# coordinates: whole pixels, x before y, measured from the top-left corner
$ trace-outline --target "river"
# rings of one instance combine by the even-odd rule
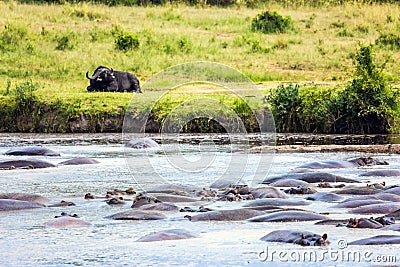
[[[180,212],[166,212],[168,219],[157,221],[116,221],[104,218],[109,215],[130,209],[131,201],[122,206],[109,206],[102,200],[85,200],[83,196],[89,192],[95,195],[104,195],[108,190],[134,188],[138,190],[148,187],[152,177],[162,174],[162,178],[167,183],[207,187],[219,176],[234,154],[235,160],[248,164],[244,171],[241,164],[229,164],[230,172],[248,174],[259,165],[259,155],[233,151],[241,148],[241,144],[227,144],[223,142],[198,142],[199,138],[190,137],[188,142],[183,142],[177,146],[171,143],[165,145],[167,153],[126,150],[123,145],[125,141],[117,134],[91,135],[68,135],[0,134],[0,159],[11,158],[2,154],[12,146],[39,144],[60,152],[61,157],[46,157],[47,161],[58,163],[64,160],[83,156],[97,159],[101,163],[96,165],[60,166],[55,168],[24,170],[0,170],[0,192],[20,192],[40,194],[47,197],[54,203],[64,200],[74,202],[76,206],[60,208],[48,208],[0,213],[0,266],[132,266],[136,265],[147,266],[289,266],[304,264],[304,260],[295,257],[308,250],[321,256],[324,252],[332,252],[333,256],[307,263],[313,266],[344,266],[355,265],[352,260],[341,258],[340,253],[372,253],[369,259],[379,265],[376,255],[388,256],[397,255],[397,262],[400,262],[398,255],[400,245],[363,246],[351,246],[340,249],[338,245],[339,240],[351,241],[384,233],[380,230],[339,228],[332,226],[314,225],[314,222],[268,223],[232,222],[189,222]],[[349,153],[271,153],[265,158],[268,162],[260,170],[271,176],[286,173],[304,163],[329,159],[346,159],[367,155],[353,152]],[[302,229],[320,234],[327,233],[332,244],[328,247],[302,247],[297,245],[262,242],[260,238],[276,229]],[[400,169],[400,155],[382,154],[371,155],[377,158],[388,161],[391,165],[349,169],[330,169],[329,172],[365,182],[385,182],[389,184],[398,184],[398,177],[383,178],[373,177],[359,177],[361,173],[371,169],[381,168]],[[198,238],[182,240],[142,243],[135,240],[149,233],[174,228],[185,229],[198,234]],[[45,227],[44,223],[63,211],[76,214],[93,225],[88,227],[72,229],[57,229]],[[212,155],[210,163],[206,169],[198,171],[194,167],[184,175],[170,167],[177,155],[192,163]],[[334,209],[330,203],[316,201],[304,209],[327,213],[331,219],[342,219],[354,216],[346,213],[347,209]],[[204,203],[207,207],[215,209],[230,209],[242,207],[243,202],[218,202]],[[293,252],[292,258],[277,258],[278,252]],[[361,259],[360,266],[371,266],[367,259]],[[150,162],[152,170],[147,170],[143,162]],[[302,199],[305,195],[296,195],[291,197]],[[399,234],[393,231],[387,231],[383,234]],[[272,260],[271,251],[277,252]],[[317,189],[324,192],[329,189]]]

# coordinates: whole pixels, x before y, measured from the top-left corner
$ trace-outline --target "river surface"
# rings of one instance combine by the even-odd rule
[[[58,163],[64,160],[83,156],[97,159],[101,163],[96,165],[60,166],[55,168],[24,170],[0,170],[0,192],[20,192],[40,194],[49,198],[53,204],[63,200],[75,202],[76,206],[60,208],[48,208],[0,213],[0,266],[133,266],[137,265],[146,266],[288,266],[308,264],[312,266],[368,266],[381,264],[376,256],[397,256],[397,264],[400,264],[399,245],[365,246],[350,246],[339,249],[338,242],[351,241],[380,234],[399,234],[393,231],[340,228],[333,226],[314,225],[315,222],[267,223],[235,222],[191,222],[183,218],[185,214],[177,212],[165,212],[167,219],[156,221],[116,221],[104,218],[109,215],[130,209],[131,201],[122,206],[109,206],[102,200],[86,200],[82,197],[89,192],[95,195],[104,195],[108,190],[134,188],[139,190],[158,183],[156,178],[152,182],[151,177],[161,177],[165,183],[207,187],[219,177],[228,163],[230,173],[244,174],[245,178],[250,176],[253,169],[271,176],[287,173],[299,165],[312,161],[339,159],[344,160],[360,156],[371,156],[357,153],[272,153],[263,158],[256,154],[231,152],[241,148],[241,144],[220,144],[192,141],[178,145],[170,144],[165,145],[165,152],[126,150],[120,135],[96,135],[96,139],[90,135],[69,136],[23,135],[1,134],[0,139],[0,160],[14,157],[2,155],[12,146],[32,144],[42,144],[61,153],[61,157],[45,157],[47,161]],[[332,245],[326,247],[302,247],[297,245],[262,242],[260,238],[272,231],[281,229],[301,229],[320,234],[327,233]],[[372,156],[388,161],[391,165],[349,169],[330,169],[329,172],[368,183],[384,181],[388,184],[400,184],[398,178],[359,177],[361,173],[371,169],[385,168],[400,169],[400,155],[377,154]],[[170,241],[146,242],[135,242],[138,238],[153,232],[175,228],[182,229],[198,234],[198,238]],[[43,224],[63,212],[76,214],[93,225],[88,227],[72,229],[47,228]],[[332,209],[332,203],[318,202],[300,208],[327,213],[331,219],[346,219],[355,216],[346,213],[346,209]],[[218,202],[201,203],[209,208],[218,209],[240,208],[244,202]],[[185,175],[171,167],[178,156],[192,163]],[[360,263],[345,258],[342,253],[367,253],[370,258],[361,258]],[[309,262],[296,257],[306,251],[319,254],[318,260]],[[203,159],[210,161],[205,169],[197,169],[196,162]],[[290,259],[276,256],[279,252],[294,253]],[[320,260],[325,251],[333,254]],[[290,196],[301,199],[304,195]],[[236,161],[232,165],[232,153]],[[322,192],[329,189],[316,189]]]

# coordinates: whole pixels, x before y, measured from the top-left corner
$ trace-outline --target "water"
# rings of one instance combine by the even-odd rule
[[[353,246],[340,250],[337,244],[339,240],[351,241],[380,234],[399,234],[391,231],[339,228],[332,226],[316,226],[314,222],[288,223],[210,222],[191,222],[183,218],[184,214],[176,212],[166,212],[168,219],[159,221],[115,221],[103,218],[109,215],[130,209],[131,201],[120,207],[109,206],[102,200],[86,200],[82,197],[89,192],[95,195],[104,195],[108,190],[146,187],[153,183],[158,173],[163,173],[163,179],[171,183],[205,187],[221,175],[221,170],[232,157],[231,151],[241,147],[222,144],[203,144],[200,148],[197,141],[187,142],[179,146],[167,145],[167,154],[170,158],[166,160],[164,154],[155,152],[148,153],[124,150],[120,135],[81,135],[77,136],[15,135],[1,135],[0,155],[13,146],[20,144],[36,144],[45,143],[47,147],[60,152],[62,157],[45,158],[55,164],[66,159],[83,156],[94,158],[101,162],[97,165],[63,166],[45,169],[0,171],[0,192],[23,192],[40,194],[49,198],[53,204],[63,200],[75,202],[76,206],[61,208],[48,208],[0,213],[0,266],[130,266],[140,264],[144,266],[247,266],[270,266],[293,265],[295,258],[286,262],[275,257],[273,263],[270,256],[264,263],[258,258],[266,255],[261,251],[291,251],[295,253],[301,253],[307,250],[320,255],[324,252],[373,252],[372,258],[378,255],[390,256],[398,254],[399,245],[371,246]],[[311,231],[319,234],[327,233],[332,243],[328,248],[306,248],[289,244],[266,243],[258,239],[276,229],[299,229]],[[285,173],[306,162],[330,159],[347,159],[359,156],[366,156],[356,153],[281,153],[273,155],[272,165],[260,168],[271,176]],[[379,154],[372,156],[388,161],[391,165],[354,169],[329,170],[329,172],[368,182],[380,182],[384,181],[388,184],[398,184],[398,178],[359,177],[359,174],[369,169],[383,168],[400,169],[400,155]],[[152,232],[174,228],[185,229],[198,234],[198,238],[183,240],[143,243],[135,241],[141,237]],[[81,218],[91,223],[89,227],[74,229],[57,229],[44,227],[44,223],[63,211],[78,214]],[[203,172],[188,172],[183,176],[170,166],[176,157],[184,158],[188,162],[195,162],[212,154],[213,160]],[[245,153],[235,153],[236,161],[249,163],[247,169],[243,169],[241,164],[230,165],[231,173],[244,173],[244,177],[250,176],[253,167],[257,165],[258,156]],[[346,209],[334,209],[330,203],[316,202],[303,208],[320,212],[330,212],[329,217],[334,219],[348,218],[355,215],[346,214]],[[320,261],[313,261],[307,264],[314,266],[349,266],[348,260],[333,257]],[[216,209],[229,209],[241,207],[242,202],[205,202],[208,207]],[[367,266],[371,264],[363,260],[361,264]],[[189,163],[185,168],[195,168]],[[322,192],[329,189],[316,189]],[[306,196],[293,196],[300,199]],[[146,161],[152,165],[143,165]],[[0,159],[9,158],[1,155]],[[146,180],[150,184],[142,184]]]

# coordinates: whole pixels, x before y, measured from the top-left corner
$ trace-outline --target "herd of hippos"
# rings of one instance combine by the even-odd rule
[[[233,221],[262,222],[291,222],[314,221],[318,225],[326,225],[333,227],[363,228],[400,231],[400,223],[395,222],[400,219],[400,185],[388,185],[384,183],[364,184],[357,180],[331,174],[322,170],[336,168],[354,168],[375,165],[388,165],[387,161],[381,161],[368,157],[345,161],[337,160],[333,161],[311,162],[295,168],[291,173],[265,179],[260,187],[251,189],[248,185],[234,184],[230,181],[218,180],[206,188],[170,185],[161,185],[145,192],[137,192],[132,188],[125,190],[114,189],[101,196],[96,196],[88,193],[83,197],[89,201],[97,199],[104,201],[109,205],[124,205],[132,203],[130,209],[105,217],[114,220],[164,220],[173,212],[182,212],[182,219],[186,218],[191,224],[200,221]],[[46,168],[57,166],[46,161],[35,158],[19,159],[15,156],[60,156],[57,152],[41,146],[15,147],[4,153],[13,157],[0,161],[0,170]],[[74,203],[65,201],[49,205],[50,200],[40,195],[25,193],[0,193],[0,212],[38,208],[74,206]],[[281,242],[297,244],[305,246],[324,246],[330,244],[327,234],[318,235],[312,232],[286,229],[273,231],[259,239],[268,242]],[[199,237],[196,233],[181,229],[170,229],[144,236],[136,241],[143,242],[192,238]],[[67,228],[91,226],[90,222],[85,221],[75,214],[62,213],[46,223],[46,227]],[[333,208],[343,209],[343,214],[349,214],[348,218],[343,220],[330,219],[327,213],[322,214],[305,209],[315,200],[331,204]],[[400,235],[386,234],[382,234],[364,239],[353,241],[348,245],[400,244]],[[216,201],[242,202],[241,208],[216,210],[208,209],[205,205]],[[157,143],[147,137],[128,142],[127,146],[138,149],[157,147]],[[379,169],[363,172],[362,176],[400,176],[400,170]],[[96,160],[88,158],[78,158],[61,162],[58,165],[99,164]],[[304,198],[297,198],[300,194]],[[296,198],[290,197],[296,194]]]

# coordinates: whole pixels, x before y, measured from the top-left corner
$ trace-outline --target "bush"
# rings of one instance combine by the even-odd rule
[[[301,99],[299,94],[299,90],[300,86],[296,84],[292,84],[285,86],[280,84],[277,89],[272,91],[268,96],[267,99],[272,108],[272,112],[275,119],[275,127],[278,132],[292,132],[296,129],[301,128],[300,124],[301,121],[299,112],[301,105]]]
[[[336,127],[339,132],[348,133],[357,133],[361,134],[374,133],[389,133],[397,124],[396,120],[398,109],[398,92],[391,87],[389,85],[383,74],[384,64],[378,68],[374,62],[372,52],[372,45],[369,46],[362,46],[356,54],[354,58],[355,70],[353,80],[347,85],[343,91],[339,93],[335,101],[337,110],[339,112],[336,123]]]
[[[388,33],[390,34],[381,34],[377,40],[376,39],[376,44],[377,44],[390,47],[392,49],[400,49],[400,36],[392,33]]]
[[[115,44],[117,49],[125,51],[139,48],[140,43],[138,37],[129,33],[128,33],[118,36],[115,40]]]
[[[279,14],[275,11],[267,11],[260,13],[252,20],[251,29],[253,31],[259,31],[266,34],[271,33],[282,33],[292,28],[292,24],[291,17],[289,16],[284,17]]]
[[[56,38],[57,45],[56,48],[58,50],[64,51],[65,50],[72,50],[75,46],[75,45],[74,41],[75,37],[74,33],[69,33],[65,34]]]
[[[7,51],[14,51],[21,43],[26,37],[28,32],[26,28],[27,27],[11,24],[6,24],[0,34],[0,50]]]

